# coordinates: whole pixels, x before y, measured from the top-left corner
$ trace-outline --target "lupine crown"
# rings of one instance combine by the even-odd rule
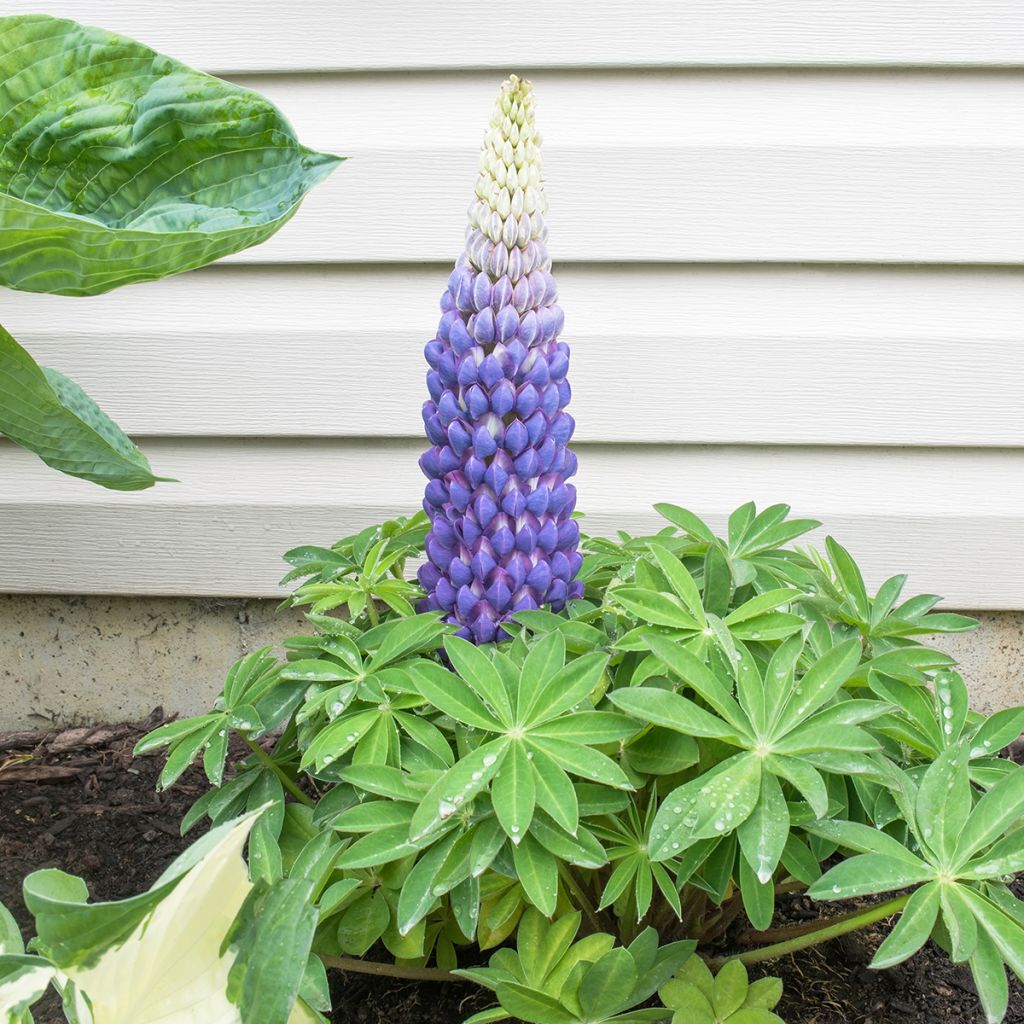
[[[419,460],[428,481],[423,506],[433,522],[419,579],[427,593],[424,608],[444,611],[461,636],[481,644],[505,637],[501,624],[515,612],[547,605],[559,611],[569,599],[582,596],[578,525],[571,519],[577,492],[566,480],[576,472],[577,459],[567,446],[575,425],[565,408],[569,402],[569,347],[557,339],[564,322],[548,254],[539,136],[535,128],[532,84],[513,75],[503,84],[484,141],[475,198],[470,207],[465,251],[456,263],[441,301],[442,314],[436,337],[426,345],[428,399],[422,410],[430,448]]]

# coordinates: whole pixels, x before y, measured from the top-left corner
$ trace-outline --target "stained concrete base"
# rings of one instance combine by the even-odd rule
[[[160,704],[169,713],[188,715],[203,712],[220,689],[228,668],[242,654],[310,630],[299,610],[276,611],[277,602],[263,600],[34,596],[0,596],[0,730],[140,719]],[[939,639],[935,644],[959,659],[979,711],[1024,703],[1024,612],[978,614],[982,624],[978,632]]]

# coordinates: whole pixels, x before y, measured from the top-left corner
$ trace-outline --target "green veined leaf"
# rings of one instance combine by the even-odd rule
[[[113,490],[130,491],[144,489],[171,478],[154,476],[147,459],[123,432],[78,385],[54,371],[42,369],[4,328],[0,325],[0,433],[39,456],[48,466],[63,473],[88,480]],[[0,194],[0,237],[3,232],[2,192]],[[0,39],[4,19],[0,18]],[[5,269],[0,265],[0,281]],[[0,81],[0,98],[4,95]],[[0,240],[0,255],[4,249]]]
[[[635,961],[627,949],[620,947],[610,951],[589,967],[582,979],[579,991],[580,1005],[587,1019],[596,1020],[610,1016],[628,1006],[631,995],[639,979]]]
[[[761,796],[751,814],[736,830],[742,852],[761,885],[766,885],[771,879],[782,855],[789,834],[790,818],[788,807],[777,778],[767,770],[761,776]]]
[[[514,845],[512,849],[516,874],[527,896],[533,904],[546,917],[552,916],[556,908],[558,889],[558,870],[556,858],[531,835],[527,833],[518,845]]]
[[[510,743],[505,737],[482,745],[471,752],[435,782],[418,807],[410,825],[410,836],[414,842],[438,828],[460,808],[488,787],[502,765]]]
[[[1003,1019],[1008,1008],[1009,996],[1008,981],[1003,960],[995,944],[984,931],[979,931],[977,947],[970,961],[971,972],[979,998],[989,1024],[996,1024]]]
[[[491,732],[499,732],[503,727],[465,680],[432,661],[421,659],[407,666],[407,673],[419,693],[436,708],[458,721]],[[487,657],[480,652],[481,657]]]
[[[501,771],[494,780],[491,789],[492,801],[496,815],[515,845],[519,843],[527,832],[533,817],[536,801],[536,791],[533,769],[522,741],[512,741],[505,755]]]
[[[657,512],[686,533],[698,540],[708,543],[713,543],[715,539],[713,532],[702,520],[689,510],[667,503],[658,503],[654,507]]]
[[[800,692],[793,690],[777,721],[775,735],[781,735],[812,714],[832,697],[853,672],[859,661],[861,653],[861,643],[859,639],[853,639],[835,646],[813,664],[800,681]]]
[[[840,863],[827,872],[817,883],[808,890],[808,895],[814,900],[836,900],[896,890],[912,886],[929,879],[933,871],[922,862],[916,867],[908,861],[878,854],[862,854]]]
[[[516,718],[521,723],[532,720],[539,702],[550,681],[565,665],[566,648],[564,635],[556,631],[544,636],[532,645],[523,663],[517,682],[516,709]]]
[[[726,721],[749,736],[749,722],[732,696],[730,687],[698,658],[683,647],[665,638],[651,635],[645,639],[646,645],[670,671],[694,690]]]
[[[630,790],[634,788],[623,771],[613,760],[596,750],[582,745],[565,741],[553,741],[540,737],[535,738],[531,736],[528,740],[529,747],[547,754],[558,765],[566,771],[581,778],[619,789]]]
[[[706,620],[698,586],[691,575],[679,559],[662,544],[650,541],[649,547],[669,582],[670,586],[699,626],[704,627]]]
[[[940,899],[945,927],[950,941],[950,956],[954,963],[961,963],[969,959],[977,946],[978,928],[972,909],[963,895],[964,887],[960,885],[940,885]]]
[[[301,147],[282,113],[258,94],[193,70],[121,35],[39,14],[0,18],[0,135],[7,140],[0,159],[0,284],[23,290],[89,296],[124,284],[155,279],[199,267],[270,238],[296,211],[305,193],[335,169],[340,159]]]
[[[544,724],[586,700],[585,708],[592,706],[586,698],[599,686],[609,659],[602,652],[594,652],[574,659],[553,675],[538,693],[529,714],[529,725],[534,726]]]
[[[897,923],[877,951],[870,965],[876,969],[888,968],[903,962],[918,951],[928,941],[936,922],[940,905],[939,894],[940,886],[936,883],[931,883],[916,890],[912,895]]]
[[[614,705],[640,721],[675,730],[690,736],[715,738],[738,745],[743,741],[733,727],[686,698],[671,691],[642,687],[627,687],[612,692],[608,697]]]
[[[656,625],[666,626],[677,629],[699,631],[702,627],[684,607],[681,600],[672,595],[668,595],[634,586],[620,586],[611,591],[609,595],[613,601],[642,621]]]
[[[981,849],[998,838],[1024,815],[1024,769],[1018,767],[1013,773],[1008,775],[984,795],[972,811],[958,838],[954,858],[955,867],[961,866]]]
[[[565,772],[542,750],[534,748],[530,751],[532,756],[531,763],[533,770],[537,805],[545,811],[563,828],[573,836],[577,833],[579,822],[579,807],[575,788]]]
[[[449,636],[444,639],[444,647],[456,671],[461,678],[490,709],[490,713],[498,718],[503,725],[512,726],[513,709],[509,694],[492,662],[480,648],[459,637]]]
[[[742,753],[724,761],[712,770],[674,790],[664,799],[655,818],[649,852],[652,860],[663,861],[674,857],[698,840],[724,835],[735,830],[752,812],[760,797],[762,765],[757,755]]]
[[[510,1015],[529,1024],[579,1024],[578,1019],[555,998],[542,992],[517,983],[500,983],[496,989],[496,995],[503,1009]]]

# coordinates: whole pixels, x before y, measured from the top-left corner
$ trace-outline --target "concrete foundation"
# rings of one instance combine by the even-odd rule
[[[228,668],[241,654],[310,630],[299,610],[276,611],[277,602],[263,600],[34,596],[0,595],[0,730],[130,720],[145,717],[156,705],[181,716],[203,712],[221,686]],[[981,628],[973,633],[938,639],[937,645],[959,659],[979,711],[1024,703],[1024,612],[979,613]]]

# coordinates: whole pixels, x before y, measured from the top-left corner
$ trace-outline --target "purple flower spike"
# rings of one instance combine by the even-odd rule
[[[508,638],[501,626],[513,613],[547,605],[557,611],[584,591],[575,577],[583,561],[578,553],[579,529],[571,519],[576,489],[565,480],[576,472],[576,457],[567,447],[575,424],[564,408],[568,401],[569,346],[557,339],[564,321],[548,254],[539,137],[534,125],[534,101],[531,84],[513,76],[503,84],[487,133],[465,249],[448,280],[437,336],[426,345],[429,401],[424,408],[424,423],[432,447],[419,461],[428,480],[425,507],[434,524],[426,545],[430,558],[418,575],[427,595],[422,607],[444,610],[460,635],[481,644]]]

